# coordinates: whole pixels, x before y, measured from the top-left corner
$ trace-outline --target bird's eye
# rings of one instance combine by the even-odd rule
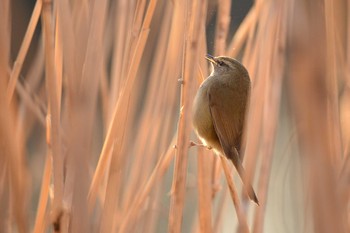
[[[224,62],[222,61],[217,61],[217,62],[219,66],[223,66],[224,64]]]

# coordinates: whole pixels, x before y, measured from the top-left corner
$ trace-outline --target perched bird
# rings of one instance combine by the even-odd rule
[[[197,134],[205,146],[213,149],[216,154],[224,155],[231,160],[241,178],[250,199],[258,204],[258,200],[254,191],[250,183],[245,179],[245,171],[242,164],[243,156],[239,154],[241,150],[243,129],[245,121],[246,112],[250,94],[251,84],[248,72],[243,65],[236,60],[228,57],[221,56],[215,57],[207,54],[206,59],[210,61],[213,67],[213,71],[210,75],[200,86],[193,103],[193,126]]]

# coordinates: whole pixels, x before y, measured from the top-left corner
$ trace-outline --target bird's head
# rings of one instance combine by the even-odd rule
[[[238,72],[249,75],[248,74],[248,73],[244,66],[241,63],[234,59],[229,57],[223,56],[214,57],[214,56],[207,54],[206,57],[207,60],[211,62],[213,68],[212,73],[212,74],[216,74],[220,75],[221,74],[225,74],[229,72]]]

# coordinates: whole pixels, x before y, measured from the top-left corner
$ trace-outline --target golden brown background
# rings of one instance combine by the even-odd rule
[[[349,90],[350,72],[350,2],[345,0],[257,0],[253,2],[240,0],[114,0],[52,0],[23,1],[0,0],[0,232],[206,232],[350,232],[349,204],[350,162],[349,158],[350,114]],[[190,140],[198,141],[192,132],[191,119],[191,106],[193,97],[200,83],[211,72],[204,57],[206,53],[235,57],[248,68],[252,81],[252,93],[246,130],[247,142],[244,165],[259,197],[260,207],[241,196],[241,183],[231,165],[234,186],[228,188],[220,160],[205,148],[189,147]]]

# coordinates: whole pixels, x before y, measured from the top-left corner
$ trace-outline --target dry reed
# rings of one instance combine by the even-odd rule
[[[273,1],[256,0],[240,23],[232,20],[236,0],[181,0],[177,1],[137,0],[100,1],[36,0],[30,19],[23,22],[27,28],[19,48],[10,49],[14,39],[10,31],[17,31],[11,12],[18,11],[18,5],[8,0],[0,2],[0,175],[0,232],[179,232],[260,232],[348,232],[350,228],[349,197],[350,158],[349,154],[350,132],[349,108],[350,46],[350,1],[318,0],[311,4],[301,0]],[[239,192],[242,186],[231,164],[202,147],[190,147],[190,140],[198,141],[192,136],[191,111],[193,97],[201,81],[208,76],[210,68],[204,58],[207,52],[237,58],[248,68],[252,81],[252,90],[246,130],[246,141],[244,166],[259,198],[260,206],[255,205]],[[291,193],[283,193],[283,206],[279,209],[280,190],[290,186]],[[282,184],[275,178],[291,175],[291,181],[283,180]],[[230,27],[240,24],[234,35],[230,36]],[[277,161],[286,161],[287,166],[279,168]],[[293,226],[284,219],[296,219]],[[297,164],[289,171],[289,164]],[[292,155],[287,160],[284,154]]]

